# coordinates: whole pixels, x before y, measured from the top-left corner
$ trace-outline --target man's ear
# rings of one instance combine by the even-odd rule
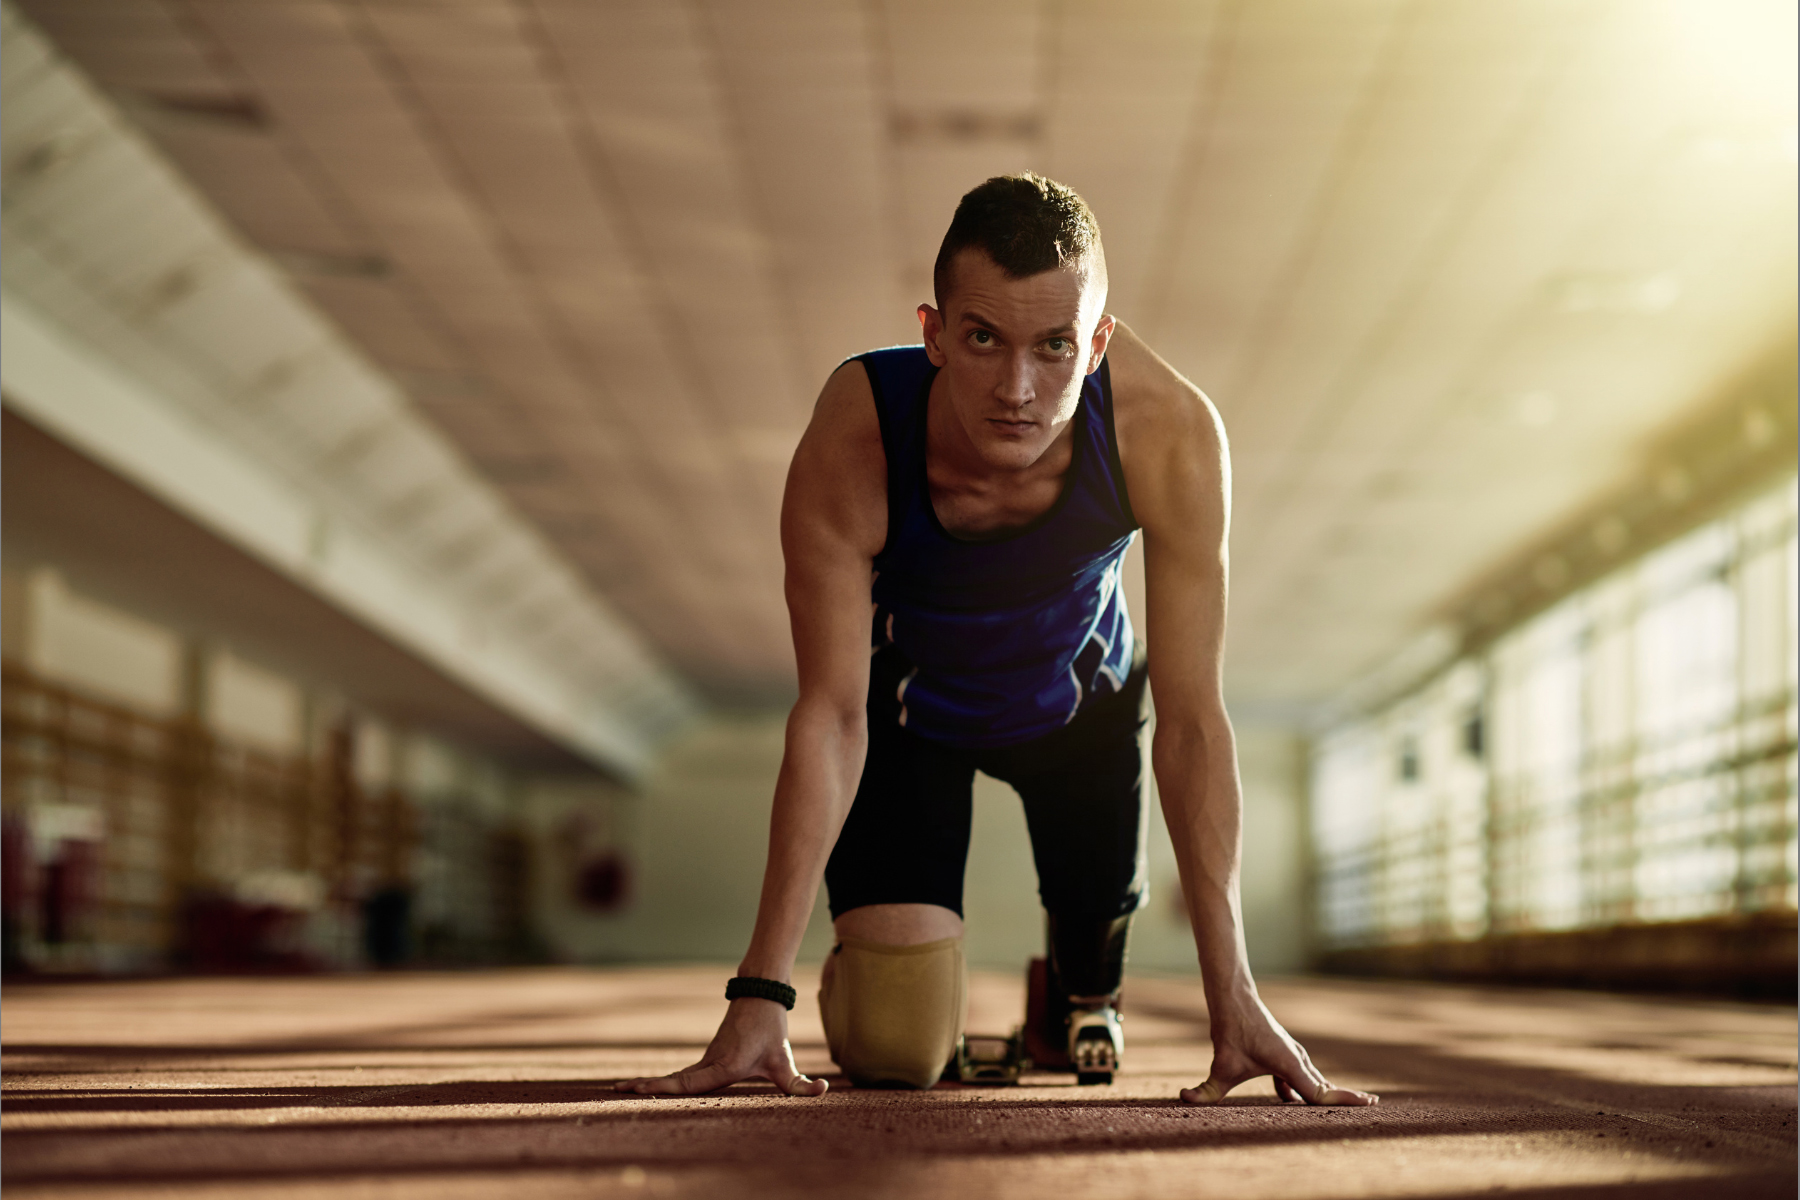
[[[917,315],[922,327],[923,341],[929,359],[934,366],[942,368],[948,359],[939,345],[939,340],[944,328],[942,314],[930,304],[920,304],[917,309]]]
[[[1103,314],[1091,340],[1090,355],[1085,374],[1092,374],[1098,370],[1116,326],[1116,320],[1109,314]]]

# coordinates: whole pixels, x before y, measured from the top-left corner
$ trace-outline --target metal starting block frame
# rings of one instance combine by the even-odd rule
[[[1032,1065],[1024,1052],[1023,1028],[1019,1027],[1008,1037],[966,1034],[959,1040],[956,1057],[956,1077],[963,1083],[998,1085],[1017,1084],[1020,1074]]]

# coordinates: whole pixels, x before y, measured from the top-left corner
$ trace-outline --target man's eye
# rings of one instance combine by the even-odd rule
[[[992,343],[992,336],[989,332],[982,330],[977,330],[970,335],[971,339],[975,344],[984,346]]]
[[[1067,349],[1069,344],[1068,339],[1060,338],[1052,338],[1047,340],[1046,347],[1053,353],[1059,354],[1064,353]]]

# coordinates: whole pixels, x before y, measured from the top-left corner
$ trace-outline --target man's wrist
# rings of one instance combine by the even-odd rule
[[[1262,1002],[1253,982],[1245,980],[1218,989],[1206,988],[1209,1020],[1215,1034],[1230,1031],[1251,1022],[1262,1009]]]
[[[792,963],[784,964],[748,954],[737,967],[735,973],[737,977],[766,979],[791,985]]]
[[[1260,1003],[1260,996],[1247,962],[1239,955],[1231,955],[1226,962],[1208,962],[1203,955],[1201,965],[1203,989],[1210,1012],[1228,1018],[1236,1013],[1257,1007]]]
[[[789,1012],[793,1009],[797,1000],[796,990],[786,982],[741,974],[727,982],[725,993],[728,1002],[743,999],[758,999],[770,1001],[780,1005]]]

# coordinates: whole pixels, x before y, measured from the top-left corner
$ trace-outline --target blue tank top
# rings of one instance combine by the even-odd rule
[[[972,748],[1014,744],[1042,736],[1068,723],[1090,699],[1119,690],[1130,672],[1135,637],[1120,585],[1122,561],[1137,531],[1116,446],[1108,366],[1085,378],[1073,430],[1074,452],[1059,498],[1028,525],[996,538],[971,541],[946,532],[931,503],[926,470],[926,404],[935,372],[922,345],[873,351],[860,356],[871,382],[887,461],[888,525],[886,544],[874,560],[872,653],[903,654],[899,720],[910,730],[936,741]]]

